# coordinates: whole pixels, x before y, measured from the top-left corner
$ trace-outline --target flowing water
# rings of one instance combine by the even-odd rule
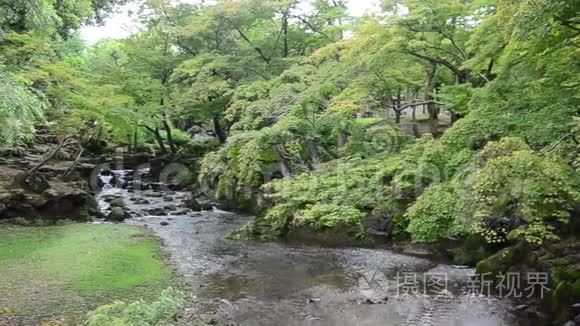
[[[184,324],[191,324],[201,319],[204,323],[223,325],[315,325],[319,326],[344,325],[390,325],[517,326],[539,326],[546,325],[539,314],[516,307],[519,303],[487,296],[467,295],[470,276],[474,269],[443,264],[426,259],[403,255],[384,249],[350,248],[330,248],[288,243],[260,243],[233,241],[226,238],[229,233],[249,221],[249,217],[217,210],[202,212],[192,212],[184,208],[183,202],[189,195],[185,192],[158,189],[163,187],[146,185],[143,191],[131,189],[133,181],[127,180],[132,171],[113,171],[113,175],[100,177],[105,185],[98,197],[101,209],[106,212],[111,198],[121,198],[133,216],[127,223],[146,227],[154,231],[162,240],[177,270],[191,288],[192,297],[186,311]],[[414,277],[420,280],[431,275],[446,275],[446,290],[424,295],[423,284],[415,282]],[[114,180],[117,186],[108,185]]]

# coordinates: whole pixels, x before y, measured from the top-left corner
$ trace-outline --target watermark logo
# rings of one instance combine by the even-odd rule
[[[459,289],[459,294],[470,297],[520,298],[524,297],[528,298],[537,297],[543,298],[550,291],[548,274],[539,272],[515,273],[499,274],[494,276],[489,273],[468,275],[464,280],[455,280],[456,284],[451,284],[447,273],[432,273],[398,272],[394,277],[388,278],[382,271],[374,270],[365,273],[358,278],[358,290],[363,297],[374,301],[394,298],[431,296],[432,297],[451,297],[452,293],[448,289],[450,285],[455,289]]]
[[[389,284],[389,281],[385,275],[380,271],[375,270],[366,273],[361,276],[358,280],[359,289],[361,293],[365,298],[373,300],[380,300],[386,297]]]

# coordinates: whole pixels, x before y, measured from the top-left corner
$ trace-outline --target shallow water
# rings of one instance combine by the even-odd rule
[[[517,312],[514,308],[518,303],[503,299],[466,295],[468,280],[474,269],[441,264],[425,259],[403,255],[384,249],[352,248],[327,248],[295,244],[242,242],[226,239],[227,234],[245,224],[251,218],[217,210],[206,212],[183,212],[182,203],[187,194],[182,192],[168,192],[173,199],[169,204],[158,192],[148,191],[130,193],[126,190],[113,187],[106,187],[99,196],[101,208],[105,210],[109,207],[102,199],[113,194],[122,198],[135,217],[126,223],[148,227],[162,239],[173,263],[191,288],[193,297],[186,311],[186,325],[198,319],[223,325],[389,325],[518,326],[541,326],[546,324],[538,314],[531,312]],[[415,273],[420,280],[426,274],[446,275],[447,291],[440,295],[425,295],[421,283],[417,292],[413,287],[401,287],[402,280],[396,281],[404,273]],[[173,205],[180,215],[166,216],[152,216],[146,212],[152,208],[160,208]],[[135,198],[146,198],[150,204],[134,204]],[[170,223],[162,227],[161,222]]]

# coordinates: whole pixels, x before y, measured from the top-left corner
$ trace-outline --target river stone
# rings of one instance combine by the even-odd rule
[[[123,200],[119,198],[116,198],[110,201],[111,208],[112,207],[123,207],[124,205]]]
[[[170,196],[167,196],[163,197],[163,200],[166,202],[170,202],[174,201],[174,198]]]
[[[169,224],[170,223],[164,221],[159,224],[162,226],[168,226]]]
[[[580,314],[580,303],[575,303],[577,304],[572,305],[572,309],[573,313],[578,314]]]
[[[144,205],[150,204],[149,200],[148,200],[144,198],[138,198],[135,202],[135,204]]]
[[[580,314],[578,315],[574,318],[574,322],[577,324],[580,324]]]
[[[163,216],[167,215],[165,211],[161,208],[154,208],[152,209],[146,210],[146,211],[149,215],[158,216]]]
[[[202,211],[202,209],[201,205],[197,199],[195,198],[190,198],[184,201],[184,205],[194,211]]]
[[[128,214],[126,213],[122,207],[113,207],[111,211],[107,217],[107,220],[118,222],[121,222],[125,220]]]
[[[6,205],[5,205],[2,203],[0,203],[0,217],[2,214],[6,209]]]

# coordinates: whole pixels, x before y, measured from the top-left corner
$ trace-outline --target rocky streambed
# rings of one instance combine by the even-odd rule
[[[548,325],[534,308],[509,299],[498,299],[492,296],[470,295],[470,275],[474,273],[474,269],[440,263],[427,259],[404,255],[382,248],[332,248],[293,243],[258,243],[229,240],[226,235],[248,222],[249,217],[214,209],[197,213],[184,206],[190,193],[170,189],[162,185],[153,187],[146,184],[140,189],[135,188],[135,177],[147,172],[113,171],[101,177],[104,187],[97,197],[100,209],[109,215],[113,207],[121,207],[129,219],[124,222],[149,228],[161,238],[176,268],[183,276],[192,294],[182,324],[253,325],[383,325],[530,326]],[[430,275],[445,275],[445,287],[434,293],[425,282]]]

